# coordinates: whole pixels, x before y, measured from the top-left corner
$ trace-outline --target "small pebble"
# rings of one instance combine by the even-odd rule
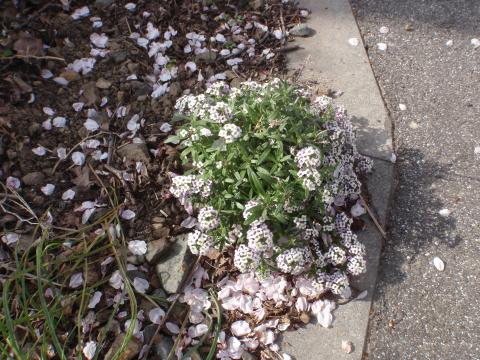
[[[435,257],[433,260],[433,264],[438,271],[444,271],[445,267],[444,261],[439,258],[440,257]]]

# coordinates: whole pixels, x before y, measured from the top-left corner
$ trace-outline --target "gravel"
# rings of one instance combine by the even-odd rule
[[[480,333],[478,325],[480,314],[479,260],[480,238],[480,158],[474,149],[480,145],[480,84],[480,51],[472,46],[471,39],[479,36],[480,2],[464,0],[438,1],[398,0],[351,0],[367,48],[371,63],[392,118],[397,156],[397,183],[389,223],[390,237],[384,251],[372,313],[365,359],[480,359]],[[445,263],[445,271],[437,271],[433,261],[436,256]],[[386,43],[386,51],[378,50],[377,43]],[[445,217],[438,213],[444,208],[452,212]],[[390,29],[385,35],[380,32],[382,25]]]

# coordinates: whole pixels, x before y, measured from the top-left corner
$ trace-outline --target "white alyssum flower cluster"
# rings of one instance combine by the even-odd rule
[[[359,154],[356,148],[353,127],[343,108],[333,105],[331,98],[320,97],[310,101],[308,91],[292,89],[280,81],[276,80],[266,84],[245,81],[239,88],[231,89],[223,82],[214,83],[204,94],[183,96],[177,101],[176,110],[191,119],[177,131],[176,136],[186,154],[191,154],[194,167],[192,175],[172,177],[171,194],[181,199],[187,199],[199,208],[197,228],[188,237],[188,244],[194,254],[206,255],[213,248],[221,250],[234,244],[234,266],[243,273],[251,272],[259,279],[278,279],[279,273],[293,275],[293,279],[304,276],[317,294],[329,291],[342,295],[349,285],[349,276],[357,276],[366,270],[365,249],[351,230],[352,215],[362,213],[357,209],[344,211],[346,204],[358,204],[360,185],[356,172],[371,170],[371,160]],[[286,113],[298,103],[292,102],[292,96],[305,105],[292,111],[296,116],[285,121],[278,109],[285,108]],[[273,113],[266,112],[260,120],[257,113],[263,105],[267,109],[276,101]],[[289,132],[303,138],[301,146],[287,140]],[[303,125],[295,117],[309,119]]]

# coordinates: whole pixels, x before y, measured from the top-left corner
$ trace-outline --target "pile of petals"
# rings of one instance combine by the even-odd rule
[[[212,274],[218,298],[229,324],[218,336],[218,358],[239,359],[244,351],[279,351],[275,342],[276,334],[289,328],[293,319],[311,311],[322,326],[328,327],[332,321],[333,302],[324,299],[327,294],[350,297],[349,279],[366,271],[365,248],[352,230],[353,218],[364,213],[360,196],[361,184],[356,173],[371,171],[372,161],[357,152],[352,125],[343,107],[335,106],[327,96],[313,98],[308,92],[276,79],[266,85],[248,81],[237,88],[231,88],[223,83],[215,83],[203,94],[196,96],[188,95],[178,99],[176,107],[185,122],[168,141],[180,144],[183,162],[192,162],[193,168],[183,175],[172,174],[171,193],[178,198],[195,222],[195,227],[187,236],[191,252],[207,259],[220,259],[231,266],[222,275]],[[200,281],[185,290],[183,300],[193,307],[190,316],[192,324],[204,321],[202,313],[211,307]],[[218,262],[212,265],[206,260],[209,268],[218,269]]]

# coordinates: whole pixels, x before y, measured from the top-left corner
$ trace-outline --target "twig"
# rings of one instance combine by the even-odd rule
[[[276,53],[285,53],[295,51],[301,49],[302,49],[302,47],[298,45],[293,45],[291,46],[286,46],[274,49],[273,51]]]
[[[378,221],[370,208],[365,200],[362,196],[360,196],[368,213],[368,214],[374,223],[381,234],[384,240],[388,239],[387,238],[387,235],[385,231],[382,227]]]
[[[23,55],[17,54],[12,56],[6,57],[0,57],[0,60],[4,60],[23,59],[29,59],[29,58],[41,60],[52,60],[61,61],[65,63],[66,63],[66,60],[63,58],[51,56],[43,56],[27,55]]]

